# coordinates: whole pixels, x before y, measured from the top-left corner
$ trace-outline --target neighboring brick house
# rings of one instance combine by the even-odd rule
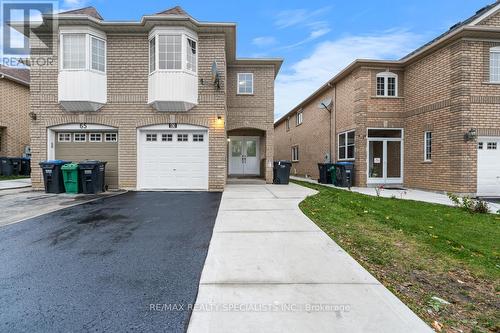
[[[355,165],[355,183],[359,186],[374,186],[382,184],[486,196],[500,196],[500,2],[495,3],[482,9],[469,19],[454,26],[444,34],[398,61],[356,60],[299,105],[275,123],[275,159],[294,159],[292,173],[318,178],[317,163],[329,160],[336,161],[352,161]]]
[[[254,176],[272,182],[274,91],[274,81],[283,61],[279,59],[236,59],[236,25],[232,23],[199,22],[179,7],[143,17],[139,22],[105,21],[92,6],[44,18],[44,24],[34,30],[41,41],[52,47],[50,53],[42,49],[32,51],[32,94],[31,109],[38,118],[32,122],[31,133],[34,165],[45,159],[66,159],[71,160],[96,159],[108,161],[106,181],[109,187],[148,190],[200,190],[223,191],[228,176]],[[34,168],[32,185],[39,190],[43,186],[40,169]],[[33,61],[49,57],[51,61]]]
[[[30,136],[29,127],[30,125],[29,112],[30,74],[28,69],[22,68],[13,68],[0,65],[0,156],[17,157],[22,157],[30,143]]]

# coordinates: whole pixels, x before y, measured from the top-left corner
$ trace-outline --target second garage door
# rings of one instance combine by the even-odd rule
[[[208,130],[192,129],[183,130],[156,130],[148,129],[139,131],[138,140],[138,189],[147,190],[208,190]]]
[[[478,138],[478,155],[477,178],[478,176],[477,191],[479,196],[489,197],[496,197],[500,196],[500,138],[496,137],[486,138]]]

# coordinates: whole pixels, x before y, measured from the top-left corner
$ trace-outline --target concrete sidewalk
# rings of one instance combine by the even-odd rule
[[[29,178],[23,178],[21,179],[17,179],[0,181],[0,190],[5,190],[23,188],[32,186],[31,179]]]
[[[188,329],[189,333],[208,332],[420,332],[433,332],[430,328],[324,233],[298,209],[298,204],[314,191],[291,183],[287,186],[267,185],[229,185],[224,192],[207,258],[201,278],[198,297]]]

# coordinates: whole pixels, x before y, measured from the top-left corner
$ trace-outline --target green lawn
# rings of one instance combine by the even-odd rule
[[[443,331],[452,332],[460,330],[467,332],[500,331],[500,301],[498,296],[500,292],[500,215],[489,214],[483,215],[471,214],[458,208],[412,201],[374,197],[303,182],[296,183],[318,190],[319,194],[308,198],[300,204],[300,208],[322,229],[410,307],[430,325],[436,321],[443,325]],[[432,299],[433,295],[452,303],[445,306]]]
[[[6,180],[10,180],[21,179],[30,178],[26,176],[6,176],[0,175],[0,181]]]

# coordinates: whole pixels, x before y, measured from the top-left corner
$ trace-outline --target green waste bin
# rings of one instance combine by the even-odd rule
[[[331,176],[331,184],[336,185],[337,185],[336,172],[336,166],[334,165],[328,170]]]
[[[79,173],[79,168],[78,164],[74,163],[69,163],[71,164],[66,164],[61,167],[62,172],[63,174],[64,186],[66,190],[66,193],[77,194],[81,192],[80,188]]]

